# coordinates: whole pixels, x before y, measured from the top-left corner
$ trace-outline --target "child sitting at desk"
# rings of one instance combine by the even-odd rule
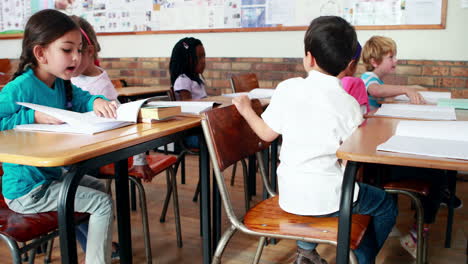
[[[411,103],[416,104],[423,104],[425,102],[418,90],[426,88],[418,85],[397,85],[385,84],[382,80],[384,77],[395,72],[397,61],[396,57],[397,51],[395,42],[391,38],[380,36],[373,36],[365,43],[362,54],[362,59],[367,71],[361,76],[366,86],[369,97],[369,101],[371,110],[378,108],[381,105],[376,100],[380,98],[391,97],[404,94],[407,95]]]
[[[55,10],[46,9],[36,13],[29,18],[24,31],[20,61],[12,80],[0,91],[0,130],[13,129],[16,125],[36,123],[47,124],[61,124],[62,121],[43,113],[15,104],[19,102],[25,102],[81,112],[93,111],[99,116],[115,118],[117,105],[113,102],[109,102],[102,96],[93,96],[70,83],[70,79],[75,68],[79,65],[81,58],[81,44],[82,40],[79,28],[67,15]],[[63,167],[38,167],[7,163],[3,163],[4,174],[2,178],[2,191],[6,203],[11,210],[22,214],[57,211],[57,199],[63,183],[61,180]],[[113,203],[111,197],[103,191],[103,184],[98,180],[92,177],[84,175],[76,191],[74,207],[77,212],[90,213],[86,258],[86,264],[110,263],[113,214]]]
[[[358,63],[360,59],[362,48],[359,42],[357,44],[356,52],[352,58],[346,69],[339,74],[337,78],[341,79],[341,82],[344,90],[354,97],[358,102],[360,106],[361,111],[363,115],[370,111],[369,102],[364,82],[359,78],[353,76],[356,72]]]
[[[171,85],[175,94],[176,100],[180,100],[201,99],[206,97],[207,95],[202,74],[203,74],[205,67],[205,50],[201,41],[198,39],[191,37],[187,37],[178,41],[173,48],[170,60],[169,68],[171,79]],[[198,136],[191,135],[184,138],[185,145],[189,148],[199,148]]]
[[[328,216],[338,216],[343,176],[343,170],[336,156],[336,152],[340,145],[363,121],[359,106],[355,99],[343,90],[336,76],[345,69],[355,53],[357,44],[356,32],[350,24],[340,17],[324,16],[313,20],[306,33],[304,41],[305,46],[304,67],[308,74],[307,78],[293,78],[280,83],[272,96],[270,104],[261,117],[254,112],[246,95],[232,99],[238,110],[259,137],[266,141],[272,141],[281,134],[283,139],[280,155],[281,162],[278,168],[279,204],[282,209],[290,213],[301,215]],[[353,200],[353,213],[373,215],[371,223],[362,241],[355,252],[360,264],[373,263],[395,222],[397,208],[392,198],[379,188],[356,182]],[[315,250],[316,244],[298,241],[297,264],[326,263]]]

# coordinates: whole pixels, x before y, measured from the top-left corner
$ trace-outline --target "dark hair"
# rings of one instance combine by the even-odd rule
[[[93,45],[94,47],[94,58],[97,59],[98,55],[97,55],[101,50],[101,48],[99,42],[97,41],[97,37],[95,31],[93,27],[88,21],[81,17],[75,16],[77,15],[72,15],[71,18],[81,29],[82,30],[81,35],[82,33],[82,50],[85,50],[89,45]],[[83,34],[84,31],[86,35]],[[89,41],[91,43],[88,43],[88,39]]]
[[[200,76],[195,70],[198,63],[198,59],[196,53],[196,46],[203,45],[200,40],[192,37],[188,37],[180,40],[176,43],[172,51],[169,67],[171,78],[171,85],[173,86],[177,78],[182,74],[184,74],[192,80],[200,84],[204,83]]]
[[[28,66],[34,68],[38,66],[37,61],[33,53],[33,48],[38,45],[45,47],[70,31],[79,29],[76,23],[72,19],[62,12],[50,9],[46,9],[36,13],[30,17],[26,24],[22,42],[22,50],[17,71],[13,75],[12,80],[21,75]],[[65,81],[67,103],[71,102],[72,92],[72,87],[70,81]]]
[[[331,75],[336,76],[345,69],[356,51],[357,43],[357,38],[355,30],[347,21],[340,17],[334,16],[322,16],[313,20],[308,28],[304,39],[305,53],[310,52],[315,59],[319,67]]]

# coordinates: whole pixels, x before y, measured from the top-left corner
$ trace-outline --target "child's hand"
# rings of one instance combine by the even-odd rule
[[[154,173],[148,165],[134,165],[131,169],[130,171],[133,171],[138,173],[142,175],[143,177],[144,182],[150,182],[152,179],[154,175]]]
[[[110,101],[110,102],[100,98],[95,99],[95,100],[93,104],[93,109],[96,115],[100,117],[112,118],[116,118],[117,114],[116,109],[117,111],[118,105],[116,101]]]
[[[425,101],[423,97],[416,89],[408,87],[406,90],[406,94],[410,100],[410,103],[415,104],[425,104]]]
[[[244,95],[243,96],[235,97],[232,99],[232,103],[234,104],[241,115],[244,116],[248,113],[249,110],[252,110],[251,103],[251,102],[248,96]]]
[[[34,122],[40,124],[52,124],[56,125],[59,124],[63,124],[64,122],[56,118],[44,113],[38,111],[34,111]]]

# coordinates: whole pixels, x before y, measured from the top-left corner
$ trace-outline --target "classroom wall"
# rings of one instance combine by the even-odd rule
[[[468,36],[466,27],[468,20],[468,9],[460,8],[460,0],[449,0],[447,14],[447,27],[442,30],[387,30],[357,31],[361,44],[373,35],[384,35],[395,39],[398,45],[398,58],[400,59],[396,74],[385,79],[386,83],[403,84],[419,84],[431,88],[451,89],[457,95],[462,96],[468,88]],[[302,65],[304,31],[290,31],[288,32],[257,32],[189,34],[203,41],[207,55],[207,69],[204,75],[207,81],[208,93],[213,96],[230,90],[229,78],[233,74],[243,72],[257,72],[261,87],[273,87],[280,81],[291,77],[304,76]],[[150,85],[165,86],[169,85],[168,60],[173,44],[187,34],[155,34],[151,35],[130,35],[100,36],[102,65],[108,71],[111,78],[124,78],[132,85]],[[20,53],[21,40],[0,40],[0,58],[18,58]],[[361,66],[358,74],[364,70]]]

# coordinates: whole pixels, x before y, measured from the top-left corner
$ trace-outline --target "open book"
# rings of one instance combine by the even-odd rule
[[[428,104],[436,104],[439,99],[450,99],[451,97],[451,93],[449,92],[442,92],[424,91],[418,91],[424,99]],[[405,95],[400,95],[393,98],[397,101],[405,101],[409,102],[410,101],[408,97]]]
[[[256,88],[248,92],[244,92],[227,94],[223,94],[222,96],[229,97],[235,97],[243,95],[247,95],[250,99],[266,99],[271,98],[275,90],[275,89],[260,88]]]
[[[123,104],[120,105],[117,110],[117,119],[98,117],[93,112],[81,113],[45,106],[29,103],[18,102],[18,104],[44,113],[54,117],[64,122],[64,124],[57,125],[43,124],[33,124],[17,125],[14,130],[28,130],[45,131],[69,133],[89,134],[93,134],[121,127],[136,123],[138,114],[141,106],[152,98],[149,98]]]
[[[377,147],[377,150],[412,154],[432,156],[435,157],[461,159],[468,160],[468,121],[400,121],[397,127],[395,134],[387,141]]]
[[[147,105],[152,106],[180,106],[181,108],[181,112],[184,113],[195,114],[199,114],[205,111],[212,109],[213,107],[216,103],[212,101],[209,102],[207,101],[157,101],[151,101],[153,102],[148,102]]]
[[[401,104],[383,104],[377,111],[374,116],[386,116],[404,118],[416,119],[437,120],[456,120],[456,114],[454,108],[446,107],[439,107],[435,105],[423,105]]]

